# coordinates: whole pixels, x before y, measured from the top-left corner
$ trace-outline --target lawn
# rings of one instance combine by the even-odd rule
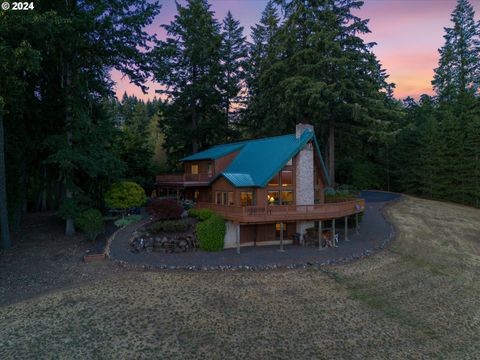
[[[111,272],[103,267],[99,277],[89,277],[73,286],[63,286],[4,304],[0,309],[0,358],[134,359],[224,359],[228,358],[275,359],[311,358],[322,359],[399,359],[412,358],[477,359],[480,353],[480,211],[466,207],[408,197],[389,209],[388,214],[396,225],[397,236],[388,249],[369,258],[346,265],[324,267],[317,269],[252,272],[184,272],[121,270],[110,264]],[[19,290],[9,282],[7,286],[2,283],[2,293]]]

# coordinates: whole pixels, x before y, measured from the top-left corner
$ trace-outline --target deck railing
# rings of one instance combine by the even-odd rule
[[[156,183],[172,183],[193,182],[208,182],[213,178],[213,174],[206,173],[192,174],[179,173],[177,174],[162,174],[156,176]]]
[[[197,203],[196,207],[201,208],[207,208],[211,209],[226,219],[241,223],[264,223],[268,222],[314,220],[329,220],[355,214],[364,210],[365,206],[365,199],[355,199],[357,200],[310,205],[278,205],[256,206],[228,206],[202,202]]]

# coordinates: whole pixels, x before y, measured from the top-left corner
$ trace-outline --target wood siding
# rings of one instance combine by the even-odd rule
[[[235,151],[233,152],[215,160],[214,170],[216,174],[223,172],[226,168],[237,155],[238,155],[239,151]]]

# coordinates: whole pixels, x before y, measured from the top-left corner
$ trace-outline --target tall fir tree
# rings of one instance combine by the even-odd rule
[[[263,120],[260,132],[268,134],[279,134],[291,131],[298,122],[314,123],[321,139],[328,139],[327,155],[331,180],[335,184],[335,136],[342,136],[345,144],[361,135],[368,139],[375,135],[376,129],[387,120],[394,116],[388,105],[392,84],[386,83],[387,76],[371,50],[373,43],[365,43],[360,35],[368,33],[367,20],[363,20],[354,15],[353,11],[361,7],[364,2],[351,0],[333,1],[297,0],[279,1],[285,15],[285,19],[273,39],[274,53],[271,57],[271,63],[263,67],[259,76],[258,96],[255,102],[255,109]]]
[[[156,80],[166,88],[161,92],[167,94],[170,104],[165,111],[165,116],[161,118],[160,126],[165,135],[165,148],[170,156],[170,160],[173,164],[181,157],[189,153],[195,153],[204,148],[224,140],[227,129],[224,119],[224,98],[220,88],[224,75],[223,69],[221,65],[221,52],[222,38],[219,24],[206,0],[188,0],[185,6],[177,3],[177,14],[174,20],[168,25],[163,25],[167,32],[167,40],[157,42],[154,54],[155,68],[154,72]]]
[[[227,129],[231,129],[231,120],[232,116],[239,112],[237,110],[241,105],[243,98],[240,93],[245,86],[245,70],[246,60],[248,53],[247,49],[246,38],[243,34],[243,28],[238,20],[235,20],[231,12],[229,10],[222,24],[222,36],[221,59],[224,75],[223,84],[221,85],[223,94],[224,102],[225,121]],[[233,104],[237,109],[232,108]],[[229,137],[225,139],[227,141]]]
[[[248,45],[248,59],[246,63],[247,107],[243,113],[242,122],[242,127],[248,136],[262,136],[262,130],[264,114],[261,113],[261,108],[259,104],[261,98],[260,93],[259,82],[260,76],[264,69],[268,68],[273,61],[275,54],[275,44],[274,40],[280,24],[280,17],[277,9],[272,0],[269,0],[261,16],[260,22],[251,28],[251,41]]]
[[[26,81],[28,90],[24,99],[28,103],[21,107],[29,111],[8,112],[6,119],[10,123],[21,113],[24,120],[16,122],[14,130],[7,133],[7,142],[11,142],[26,132],[31,140],[9,155],[10,160],[16,154],[24,152],[28,154],[29,147],[36,145],[35,151],[22,158],[19,176],[10,171],[11,176],[19,183],[24,183],[23,190],[28,186],[31,193],[45,193],[47,183],[54,183],[55,190],[51,197],[57,202],[62,198],[62,209],[66,219],[66,234],[74,233],[74,216],[80,202],[89,195],[99,196],[101,186],[111,181],[113,177],[121,175],[121,163],[114,153],[112,144],[115,133],[113,119],[105,108],[104,101],[113,97],[113,84],[110,78],[110,71],[114,68],[129,76],[132,81],[144,88],[143,82],[149,71],[148,58],[146,52],[152,37],[142,30],[159,12],[158,2],[147,3],[135,0],[124,0],[84,2],[74,0],[54,1],[36,3],[34,11],[22,15],[20,22],[11,11],[2,15],[2,26],[10,22],[9,28],[2,28],[2,36],[18,46],[25,39],[31,39],[39,53],[41,70],[36,74],[28,74]],[[8,99],[6,106],[8,111],[17,103],[18,99]],[[10,144],[6,150],[14,148]],[[57,179],[62,179],[60,186]]]
[[[475,17],[475,13],[473,7],[468,0],[459,0],[451,16],[452,27],[446,27],[444,36],[445,44],[439,51],[440,58],[439,65],[435,70],[434,78],[432,84],[437,94],[441,100],[452,100],[462,94],[468,93],[477,94],[480,86],[480,22],[476,24]]]

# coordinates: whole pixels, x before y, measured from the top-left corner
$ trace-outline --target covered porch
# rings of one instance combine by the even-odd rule
[[[339,224],[342,229],[342,240],[349,241],[349,227],[353,227],[356,233],[359,229],[359,214],[365,210],[365,202],[362,198],[349,201],[311,205],[278,205],[256,206],[229,206],[207,203],[198,203],[197,208],[210,208],[227,220],[227,233],[225,237],[225,248],[235,248],[239,254],[241,247],[253,246],[278,245],[280,251],[284,251],[284,246],[291,244],[305,246],[316,246],[320,249],[337,246],[339,238]]]

